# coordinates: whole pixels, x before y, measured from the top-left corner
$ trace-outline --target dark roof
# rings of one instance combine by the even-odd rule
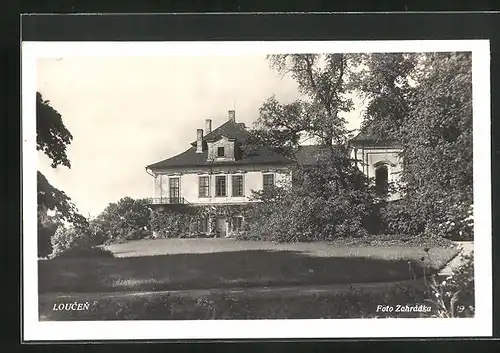
[[[364,145],[368,144],[379,145],[396,145],[397,141],[393,139],[389,139],[381,137],[375,130],[374,126],[371,123],[361,128],[360,132],[350,141],[355,145]]]
[[[318,160],[318,158],[320,154],[322,146],[316,145],[303,145],[305,146],[300,146],[295,156],[298,164],[301,165],[314,165]]]
[[[207,161],[207,150],[204,150],[203,153],[196,153],[196,147],[192,147],[184,152],[175,156],[147,166],[148,169],[158,169],[174,167],[186,167],[207,166],[230,165],[268,164],[290,164],[294,162],[266,147],[260,147],[252,149],[252,152],[245,154],[242,158],[226,162],[221,162]]]
[[[203,137],[203,141],[214,141],[219,139],[223,136],[230,138],[235,138],[239,142],[243,142],[250,137],[250,133],[245,129],[244,124],[233,121],[228,120],[228,121],[214,130],[210,133]],[[192,146],[196,146],[197,141],[193,141],[191,144]]]
[[[242,157],[233,161],[223,162],[207,161],[207,151],[206,147],[202,153],[196,153],[196,140],[189,149],[175,156],[152,164],[147,166],[148,169],[157,169],[181,167],[211,166],[224,165],[274,164],[292,164],[295,162],[288,158],[268,147],[252,147],[251,150],[242,153]],[[245,128],[243,124],[232,121],[228,121],[205,136],[202,140],[207,141],[217,140],[223,136],[232,139],[236,139],[239,143],[243,142],[249,138],[250,134]],[[295,155],[296,162],[300,165],[314,165],[317,161],[323,147],[319,145],[307,145],[300,146]],[[374,143],[379,138],[373,133],[373,129],[368,125],[351,141],[356,142]]]
[[[207,161],[207,156],[208,152],[205,146],[203,153],[196,153],[196,141],[191,143],[192,147],[182,153],[172,157],[147,166],[148,169],[158,169],[174,167],[216,166],[217,165],[237,165],[260,164],[291,164],[293,161],[267,147],[254,147],[243,152],[240,157],[233,161],[222,162],[218,161]],[[241,144],[247,140],[252,135],[245,129],[244,124],[229,120],[205,136],[202,141],[215,141],[219,139],[223,136],[231,139],[235,139],[242,148]]]
[[[362,142],[367,141],[372,141],[379,140],[381,137],[377,134],[375,132],[372,124],[369,124],[360,129],[360,132],[351,140],[356,142],[357,141]]]

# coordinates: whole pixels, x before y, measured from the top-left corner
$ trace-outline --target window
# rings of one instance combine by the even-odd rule
[[[225,155],[225,148],[223,147],[218,147],[217,150],[217,157],[224,157]]]
[[[198,232],[203,233],[208,233],[208,218],[204,218],[206,219],[200,219],[198,222]]]
[[[179,183],[179,179],[178,177],[176,178],[169,178],[169,191],[170,203],[179,203],[180,196]]]
[[[199,177],[199,197],[208,197],[210,196],[209,187],[209,177],[207,176],[203,176]]]
[[[226,176],[216,176],[216,196],[221,197],[226,196],[227,192],[226,191]]]
[[[241,196],[239,197],[244,196],[243,181],[243,176],[241,175],[236,175],[232,176],[232,196],[237,196],[235,197]]]
[[[267,190],[273,187],[274,187],[274,174],[263,174],[263,190]]]
[[[244,217],[232,217],[232,230],[234,231],[238,231],[242,230],[243,218]]]

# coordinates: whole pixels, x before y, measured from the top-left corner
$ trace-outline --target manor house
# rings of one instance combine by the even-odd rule
[[[236,121],[235,110],[229,110],[226,122],[212,130],[212,119],[205,119],[205,129],[197,129],[196,138],[184,152],[153,164],[147,166],[146,170],[154,179],[154,195],[149,200],[150,205],[159,210],[167,211],[171,208],[180,205],[191,207],[208,207],[216,205],[241,205],[251,202],[252,191],[264,190],[281,182],[291,182],[291,167],[295,165],[306,166],[314,164],[317,157],[317,146],[301,146],[294,160],[287,158],[268,147],[257,146],[250,151],[245,151],[245,142],[251,137],[244,124]],[[396,179],[399,172],[399,165],[397,157],[397,148],[390,144],[381,144],[375,141],[375,137],[362,131],[353,141],[352,155],[358,162],[359,167],[370,177],[375,177],[376,183],[382,187],[388,182]],[[200,231],[206,233],[216,232],[221,236],[228,236],[242,228],[244,220],[242,214],[231,217],[218,217],[215,221],[207,219],[201,222]]]

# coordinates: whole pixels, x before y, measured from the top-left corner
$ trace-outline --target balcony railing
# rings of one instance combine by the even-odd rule
[[[153,198],[147,198],[147,202],[150,204],[157,205],[178,204],[187,204],[188,202],[182,197],[170,198],[172,197],[155,197]]]

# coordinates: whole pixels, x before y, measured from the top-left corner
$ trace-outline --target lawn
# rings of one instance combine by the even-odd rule
[[[265,242],[237,241],[230,239],[161,239],[137,241],[107,247],[115,254],[116,258],[66,259],[39,260],[39,293],[93,293],[144,291],[167,291],[171,290],[243,287],[340,284],[410,280],[412,270],[417,276],[422,276],[424,269],[429,273],[439,270],[457,253],[456,249],[448,247],[434,247],[427,252],[420,246],[381,246],[359,245],[345,246],[327,243],[274,244]]]

